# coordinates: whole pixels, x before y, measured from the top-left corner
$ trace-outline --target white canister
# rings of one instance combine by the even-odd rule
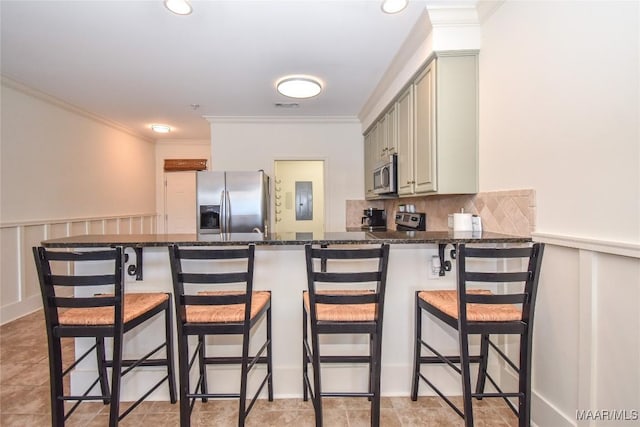
[[[466,213],[453,213],[453,227],[454,231],[472,231],[473,227],[472,218],[472,214]]]

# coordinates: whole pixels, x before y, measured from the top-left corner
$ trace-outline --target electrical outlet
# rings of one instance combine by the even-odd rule
[[[439,256],[435,255],[433,257],[432,255],[430,266],[428,270],[428,275],[430,279],[436,279],[442,277],[439,275],[441,266]]]

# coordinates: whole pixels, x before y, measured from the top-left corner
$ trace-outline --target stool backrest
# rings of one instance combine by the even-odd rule
[[[247,248],[197,249],[182,249],[175,245],[169,246],[169,251],[176,304],[176,309],[181,321],[186,321],[186,305],[220,305],[245,304],[245,321],[248,322],[250,318],[253,286],[253,280],[255,245],[251,244]],[[224,290],[229,292],[220,292],[215,295],[198,294],[200,291]],[[185,284],[193,286],[194,290],[185,290]],[[189,271],[184,271],[189,263]]]
[[[544,247],[543,243],[536,243],[529,247],[513,248],[492,248],[468,247],[464,244],[458,245],[457,254],[457,283],[459,307],[459,322],[466,322],[467,316],[467,304],[522,304],[522,322],[527,323],[532,321]],[[507,284],[511,287],[520,282],[519,291],[496,294],[476,294],[467,292],[469,283],[482,283]],[[481,259],[489,261],[493,267],[491,271],[472,271],[468,261],[473,259]],[[511,263],[507,260],[517,260]]]
[[[378,308],[383,307],[385,294],[389,249],[389,244],[383,244],[379,247],[350,249],[340,248],[315,248],[311,245],[305,245],[305,249],[311,321],[316,319],[316,304],[376,304],[376,317],[380,322],[382,318],[382,311]],[[358,293],[351,292],[354,286],[362,283],[375,283],[375,289],[354,289]],[[322,291],[318,286],[319,284],[329,287],[337,292]],[[329,267],[337,267],[337,261],[346,261],[340,263],[341,269]]]
[[[122,248],[84,252],[74,251],[52,251],[42,247],[32,247],[43,300],[44,311],[47,324],[54,327],[59,325],[58,310],[66,308],[81,308],[114,307],[115,319],[121,323],[122,319],[122,296],[124,291],[123,266]],[[80,263],[87,264],[94,262],[106,263],[110,261],[112,263],[104,267],[108,274],[77,275],[70,273],[57,273],[65,271],[77,271]],[[85,296],[73,296],[76,294],[89,293],[80,291],[80,288],[94,287],[96,286],[109,286],[107,292]],[[69,261],[75,263],[73,267],[68,266]],[[66,287],[66,292],[60,289]]]

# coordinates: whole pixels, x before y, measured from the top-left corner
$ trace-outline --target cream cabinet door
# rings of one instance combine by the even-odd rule
[[[427,67],[416,79],[414,83],[414,115],[415,119],[414,128],[414,192],[419,193],[432,192],[437,190],[436,173],[435,118],[435,63],[435,59]]]
[[[397,173],[398,181],[398,195],[412,194],[414,190],[413,187],[413,86],[410,86],[399,98],[396,103],[397,119],[397,161],[398,169]]]
[[[397,108],[395,103],[390,108],[385,114],[386,128],[386,135],[385,156],[387,157],[393,154],[397,154],[398,135],[397,134]]]
[[[365,186],[364,190],[365,198],[367,199],[375,196],[373,189],[373,172],[374,158],[376,150],[375,132],[372,130],[364,136],[364,182]]]

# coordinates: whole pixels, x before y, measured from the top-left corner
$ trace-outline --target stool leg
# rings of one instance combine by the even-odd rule
[[[177,402],[176,392],[175,371],[173,336],[173,314],[171,298],[170,296],[165,311],[166,357],[168,381],[170,397],[170,401],[172,404]]]
[[[205,335],[198,335],[198,356],[199,374],[201,381],[201,394],[208,394],[208,388],[206,366],[205,360],[206,354],[206,350],[205,348],[206,344]],[[202,396],[202,402],[207,402],[208,398]]]
[[[61,343],[60,338],[49,336],[49,358],[50,380],[51,419],[53,427],[63,427],[65,422],[64,405],[64,401],[57,398],[64,395],[63,380],[63,368]],[[49,331],[49,335],[53,335],[53,331]]]
[[[418,395],[420,364],[421,349],[422,323],[422,314],[418,302],[418,297],[416,291],[415,314],[415,322],[414,357],[413,372],[412,383],[411,400],[416,402]]]
[[[179,394],[180,416],[180,427],[190,427],[190,400],[187,396],[190,388],[189,383],[189,352],[188,337],[180,329],[178,332],[178,350],[179,372]]]
[[[110,394],[108,382],[108,375],[107,370],[105,348],[104,337],[96,337],[96,352],[98,371],[100,382],[101,391],[102,395],[107,396],[103,401],[105,405],[109,404],[110,399],[108,397]]]
[[[478,376],[476,386],[476,393],[483,393],[485,387],[487,371],[488,360],[489,340],[490,334],[482,334],[481,339],[481,343],[480,354],[481,360],[479,364],[478,372]],[[480,400],[483,398],[477,398]]]
[[[380,403],[381,395],[380,397],[381,381],[381,352],[382,346],[381,328],[378,326],[378,333],[374,334],[373,342],[374,341],[372,358],[373,370],[373,396],[371,412],[371,427],[377,427],[380,425]]]
[[[468,335],[464,329],[465,328],[460,328],[459,333],[460,357],[460,363],[463,397],[463,403],[465,427],[473,427],[474,424],[473,419],[473,415],[471,391],[470,374],[469,352],[468,345]]]
[[[320,356],[319,347],[319,339],[318,334],[312,326],[312,361],[314,382],[313,401],[315,413],[316,427],[322,427],[323,425],[322,403],[321,388]]]
[[[113,339],[112,373],[110,408],[109,423],[109,427],[117,427],[119,420],[119,411],[120,395],[122,372],[122,350],[123,334],[121,329],[116,328]]]
[[[270,305],[266,312],[267,318],[267,331],[266,331],[268,343],[267,350],[267,357],[268,391],[268,399],[271,403],[273,400],[273,377],[272,354],[272,336],[271,332],[272,328],[271,309]]]
[[[307,318],[307,314],[303,301],[303,329],[302,352],[302,367],[303,375],[302,379],[303,391],[303,401],[308,401],[308,392],[307,383],[305,378],[308,378],[308,365],[309,361],[308,356],[305,345],[308,341],[308,330],[307,332],[308,325]]]
[[[248,373],[248,367],[249,335],[249,326],[245,324],[245,330],[243,334],[241,369],[241,379],[239,403],[238,427],[244,427],[245,423],[246,409],[247,381]]]
[[[520,341],[520,357],[519,380],[519,393],[521,393],[521,397],[519,398],[518,419],[519,419],[518,426],[521,427],[530,427],[531,405],[531,347],[532,339],[530,330],[528,327],[528,332],[522,335]]]
[[[375,375],[374,371],[375,369],[374,363],[375,349],[375,343],[374,334],[369,334],[369,368],[368,389],[369,393],[374,393],[375,385],[373,380]],[[372,397],[368,397],[368,401],[372,401]]]

